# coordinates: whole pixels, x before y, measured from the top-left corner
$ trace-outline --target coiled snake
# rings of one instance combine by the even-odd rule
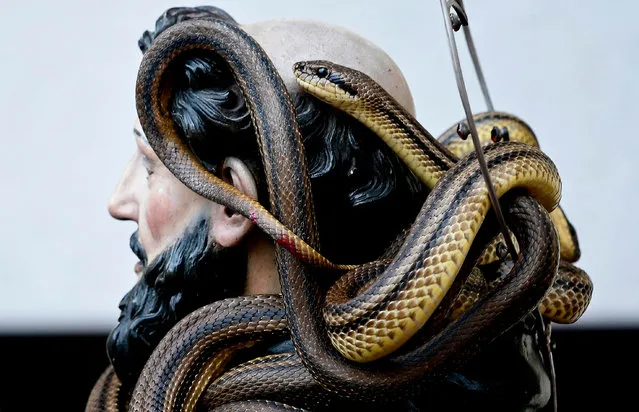
[[[328,61],[298,62],[294,68],[299,85],[308,92],[358,119],[385,140],[427,186],[432,188],[440,177],[457,158],[467,155],[475,149],[469,140],[462,140],[458,135],[457,126],[450,127],[437,141],[385,91],[364,73]],[[580,251],[575,231],[561,208],[557,207],[550,213],[559,235],[561,256],[564,261],[560,269],[558,282],[542,303],[542,313],[557,323],[571,323],[577,320],[585,310],[589,302],[592,286],[589,276],[580,269],[568,264],[579,259]],[[474,115],[481,143],[485,146],[495,139],[496,133],[505,130],[509,140],[521,142],[539,148],[538,140],[528,125],[520,119],[507,113],[490,112]],[[483,259],[487,263],[494,258],[494,245],[488,250]]]
[[[499,196],[517,187],[526,191],[512,194],[505,205],[509,225],[517,240],[521,252],[509,274],[453,322],[440,322],[428,339],[397,355],[387,356],[416,333],[432,314],[435,320],[448,318],[448,310],[435,311],[436,307],[450,307],[485,247],[495,235],[494,225],[481,225],[490,209],[486,189],[473,153],[459,161],[433,139],[431,143],[442,151],[434,161],[436,177],[432,191],[407,236],[382,260],[358,267],[333,264],[317,253],[318,241],[306,162],[293,108],[285,88],[270,60],[257,43],[236,25],[220,20],[191,20],[174,25],[158,36],[145,54],[139,72],[136,92],[138,113],[150,145],[169,170],[195,192],[241,213],[274,238],[282,296],[254,296],[225,299],[202,308],[180,321],[158,345],[143,370],[128,406],[129,411],[192,409],[211,381],[213,389],[224,377],[217,379],[235,350],[290,333],[301,369],[323,388],[344,398],[372,400],[387,398],[390,390],[397,398],[411,394],[430,372],[445,373],[459,367],[473,354],[504,332],[537,306],[556,276],[559,259],[557,234],[546,210],[554,210],[560,198],[559,176],[551,160],[536,148],[513,142],[490,145],[485,154]],[[180,137],[169,113],[171,62],[184,53],[196,50],[218,53],[226,61],[247,103],[260,145],[270,198],[270,212],[206,172]],[[363,310],[373,310],[355,327],[338,325],[329,339],[321,310],[326,293],[313,266],[328,269],[353,269],[345,276],[368,280],[361,294],[333,304],[336,312],[348,319],[360,316]],[[86,410],[117,408],[117,380],[108,369],[93,389]],[[371,364],[351,363],[335,350],[333,346],[359,360],[380,359]],[[250,407],[265,410],[287,408],[277,403],[252,403]],[[246,388],[227,396],[227,402],[246,401]],[[255,374],[263,374],[265,369],[247,365]],[[432,156],[419,146],[416,155]],[[206,405],[218,406],[207,397]]]

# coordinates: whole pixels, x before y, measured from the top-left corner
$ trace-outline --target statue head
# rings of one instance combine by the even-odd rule
[[[154,347],[175,323],[192,311],[213,301],[236,295],[279,292],[273,242],[248,219],[228,208],[197,195],[177,180],[159,160],[147,142],[140,124],[134,126],[135,152],[109,202],[109,212],[115,219],[135,221],[138,227],[130,239],[131,249],[140,259],[135,268],[139,281],[120,302],[121,316],[108,341],[109,357],[123,385],[132,385]],[[377,81],[410,111],[414,112],[412,98],[404,77],[388,55],[367,40],[345,29],[308,20],[277,20],[242,26],[265,49],[287,86],[294,101],[308,160],[323,255],[336,262],[359,263],[373,260],[381,254],[401,230],[411,225],[427,194],[419,181],[382,141],[357,121],[302,92],[294,80],[292,66],[296,61],[326,59],[361,70]],[[173,84],[172,114],[182,135],[189,143],[204,166],[213,174],[269,207],[260,157],[248,110],[233,78],[217,56],[198,54],[184,57]],[[192,18],[231,18],[215,7],[171,8],[158,19],[154,32],[145,32],[138,43],[143,53],[159,33],[179,21]]]

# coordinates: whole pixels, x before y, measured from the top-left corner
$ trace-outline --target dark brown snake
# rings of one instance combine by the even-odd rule
[[[227,299],[204,307],[179,322],[158,345],[142,372],[129,404],[129,410],[192,410],[207,385],[215,386],[225,365],[237,349],[290,334],[298,356],[306,371],[322,388],[346,398],[371,401],[386,398],[390,390],[397,397],[409,395],[430,372],[444,373],[456,369],[481,348],[503,333],[538,305],[556,275],[559,258],[557,235],[546,210],[528,196],[509,197],[506,207],[509,226],[517,238],[521,253],[511,272],[495,287],[491,288],[468,310],[408,352],[382,358],[370,366],[351,363],[333,348],[321,310],[325,294],[311,265],[335,269],[339,267],[320,257],[305,157],[292,105],[286,90],[270,60],[254,40],[235,25],[222,21],[190,21],[176,24],[158,36],[144,56],[138,76],[137,93],[138,114],[150,145],[169,170],[195,192],[244,214],[275,239],[282,296],[255,296]],[[414,224],[395,256],[384,262],[354,269],[353,273],[374,267],[381,272],[358,297],[339,303],[343,313],[366,306],[366,295],[380,318],[368,320],[355,330],[336,332],[353,348],[347,350],[378,353],[377,347],[393,351],[419,329],[437,307],[451,305],[482,252],[495,234],[494,225],[481,226],[488,209],[488,197],[474,154],[459,161],[450,156],[449,171],[442,173]],[[201,50],[217,53],[226,61],[246,100],[260,145],[269,191],[272,214],[206,172],[187,146],[181,142],[169,112],[171,62],[185,52]],[[559,201],[559,179],[553,164],[540,150],[518,143],[495,144],[486,150],[486,159],[500,196],[514,188],[524,188],[550,211]],[[86,410],[108,410],[117,392],[117,380],[107,370],[93,390]],[[286,407],[272,402],[251,407],[275,408]],[[244,401],[240,392],[235,400]]]

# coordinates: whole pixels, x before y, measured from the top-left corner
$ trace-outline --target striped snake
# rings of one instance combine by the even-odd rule
[[[364,73],[327,61],[313,61],[296,63],[294,69],[298,83],[305,91],[349,114],[377,133],[428,187],[432,189],[438,180],[456,161],[474,151],[473,141],[461,139],[457,132],[458,126],[453,126],[436,139],[426,130],[382,88]],[[557,207],[550,214],[559,236],[561,257],[564,262],[560,268],[556,284],[551,287],[541,304],[542,314],[554,321],[560,323],[573,323],[582,315],[589,303],[592,291],[592,284],[586,272],[568,263],[579,259],[580,251],[575,231],[561,208]],[[519,118],[510,114],[498,112],[490,112],[474,115],[481,145],[485,147],[496,139],[496,134],[505,130],[508,135],[507,139],[539,148],[538,140],[529,126]],[[481,280],[471,278],[467,288],[456,303],[459,313],[475,301],[467,295],[479,296],[481,290]],[[483,260],[488,264],[495,254],[494,242],[484,255]],[[329,305],[325,310],[327,321],[336,317],[334,308]],[[353,281],[343,279],[345,284]],[[346,320],[340,320],[341,324],[346,324]]]
[[[482,252],[496,235],[495,224],[482,225],[490,208],[486,188],[473,153],[459,160],[433,139],[429,143],[440,150],[433,158],[434,187],[405,239],[396,243],[396,253],[361,267],[334,264],[318,254],[318,240],[305,156],[290,97],[271,62],[257,43],[234,24],[221,20],[190,20],[173,25],[157,37],[142,59],[136,90],[138,114],[149,143],[165,166],[192,191],[243,214],[274,239],[282,296],[252,296],[226,299],[206,306],[185,317],[162,340],[143,369],[127,408],[132,411],[193,409],[203,393],[223,380],[222,372],[235,351],[290,334],[301,368],[323,389],[347,399],[385,400],[391,390],[398,398],[413,393],[431,372],[444,373],[457,369],[478,350],[510,328],[538,305],[557,274],[559,242],[547,211],[556,208],[560,195],[559,177],[552,161],[537,148],[514,142],[490,145],[485,154],[499,197],[514,188],[505,205],[507,219],[521,252],[509,273],[460,316],[433,331],[429,338],[407,350],[387,357],[417,332],[434,313],[434,319],[448,318],[447,308],[451,305]],[[270,212],[205,170],[187,145],[182,142],[169,112],[171,61],[195,50],[217,53],[226,61],[245,99],[257,135],[269,190]],[[326,293],[320,284],[318,269],[350,270],[345,276],[368,280],[359,295],[332,302],[335,313],[360,322],[355,328],[327,325],[321,311]],[[92,391],[86,410],[116,410],[122,403],[113,371],[107,369]],[[287,407],[276,403],[250,404],[257,410],[273,410]],[[380,359],[372,365],[352,363],[333,347],[360,361]],[[228,402],[246,401],[246,388],[240,388]],[[431,156],[436,154],[415,144],[415,156]],[[263,374],[264,369],[253,366],[247,369]],[[362,310],[373,312],[362,319]]]
[[[536,147],[540,146],[538,140],[529,125],[519,118],[511,114],[500,112],[477,113],[474,117],[480,143],[485,146],[501,138],[501,134],[505,132],[504,139],[525,143]],[[576,262],[581,256],[577,235],[574,228],[567,218],[560,205],[550,213],[559,235],[561,259],[570,262]],[[437,139],[459,158],[463,157],[475,150],[471,140],[460,138],[457,125],[451,127]]]

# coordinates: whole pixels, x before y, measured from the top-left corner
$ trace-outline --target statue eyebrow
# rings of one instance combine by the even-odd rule
[[[148,142],[145,135],[140,131],[136,128],[133,128],[133,133],[143,141],[148,144]]]

